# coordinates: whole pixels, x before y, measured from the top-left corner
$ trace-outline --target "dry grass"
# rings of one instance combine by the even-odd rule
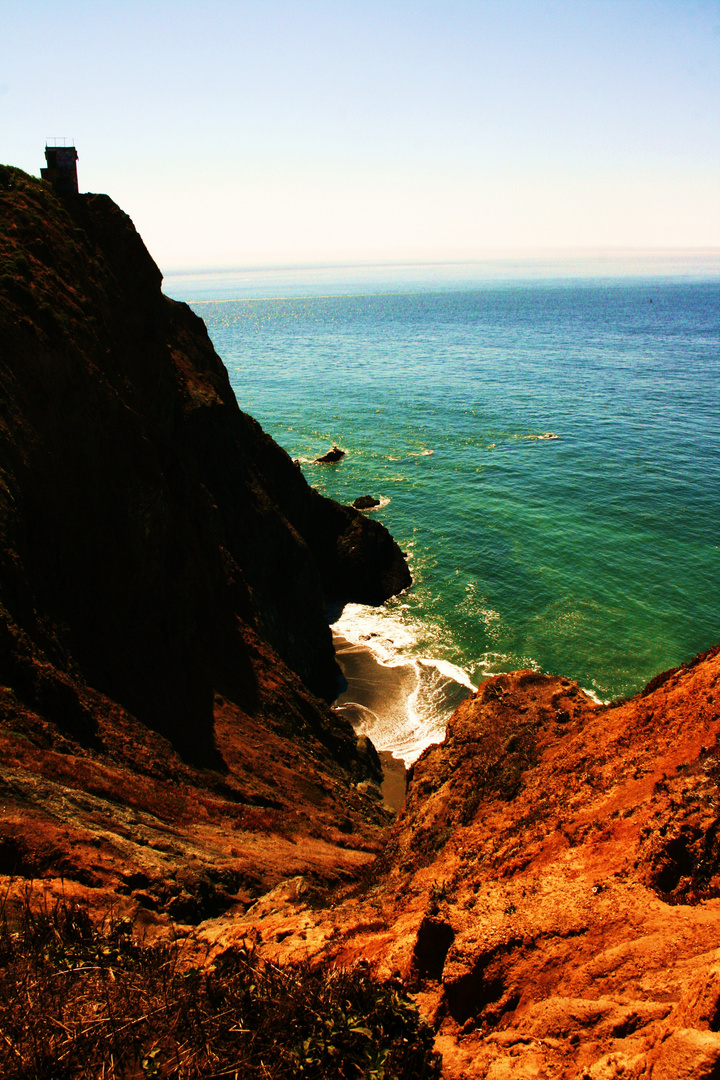
[[[198,1077],[277,1080],[295,1077],[382,1080],[429,1080],[440,1076],[439,1057],[432,1052],[433,1035],[397,982],[379,984],[363,969],[283,967],[261,961],[250,951],[234,948],[208,968],[189,966],[180,941],[151,945],[135,940],[130,922],[110,916],[96,926],[84,909],[71,902],[44,902],[29,895],[15,911],[5,904],[0,915],[0,1074],[7,1080],[118,1080],[124,1078],[162,1077],[186,1080]]]

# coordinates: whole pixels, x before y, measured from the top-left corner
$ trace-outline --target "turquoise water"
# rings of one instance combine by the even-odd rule
[[[340,628],[350,639],[369,641],[384,656],[409,655],[457,668],[475,685],[490,673],[527,666],[572,677],[603,700],[628,695],[661,671],[720,641],[720,334],[717,280],[632,277],[434,282],[431,268],[403,291],[399,280],[379,277],[375,293],[370,269],[354,290],[346,274],[332,295],[256,297],[245,283],[246,300],[207,300],[196,281],[189,292],[230,375],[238,400],[303,467],[310,484],[344,503],[369,493],[383,500],[377,513],[409,556],[416,586],[380,612],[348,609]],[[348,452],[339,466],[312,464],[334,441]],[[260,288],[302,292],[303,278],[280,277]],[[307,291],[331,291],[333,280],[304,278]],[[427,724],[443,722],[429,707]]]

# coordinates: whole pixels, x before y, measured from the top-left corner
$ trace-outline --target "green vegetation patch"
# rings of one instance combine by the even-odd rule
[[[149,945],[135,940],[130,921],[109,917],[98,927],[83,908],[69,902],[33,903],[30,897],[12,917],[6,904],[0,919],[0,1074],[8,1080],[46,1080],[160,1077],[188,1080],[201,1077],[276,1080],[291,1078],[354,1080],[429,1080],[440,1077],[440,1058],[433,1050],[433,1034],[397,981],[377,983],[364,968],[282,966],[265,962],[245,947],[228,950],[208,969],[184,963],[181,942]]]

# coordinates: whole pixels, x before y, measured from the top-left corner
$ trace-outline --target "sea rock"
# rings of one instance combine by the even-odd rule
[[[346,454],[346,452],[334,444],[333,447],[325,454],[315,459],[315,464],[331,464],[339,462]]]
[[[383,770],[381,760],[375,747],[370,738],[365,734],[361,734],[357,739],[358,754],[365,765],[367,775],[378,785],[382,784],[383,778]]]
[[[380,500],[370,495],[365,495],[355,499],[352,504],[355,509],[362,510],[370,509],[380,505]]]

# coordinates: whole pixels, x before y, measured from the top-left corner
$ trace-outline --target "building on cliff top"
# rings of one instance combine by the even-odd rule
[[[53,140],[54,145],[46,142],[45,151],[47,166],[41,170],[41,178],[50,182],[58,194],[78,194],[78,187],[77,168],[76,163],[78,155],[74,145],[67,146],[64,139],[60,145],[61,140]]]

